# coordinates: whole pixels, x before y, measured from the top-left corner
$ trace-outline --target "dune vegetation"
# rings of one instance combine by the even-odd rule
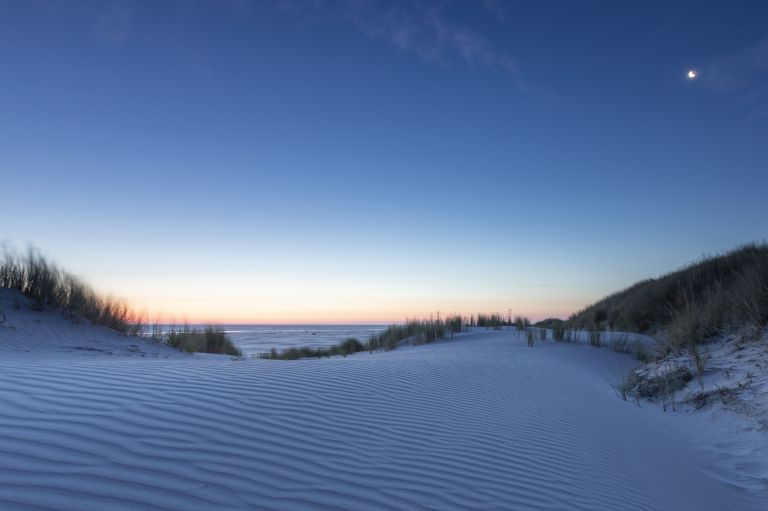
[[[768,323],[768,243],[745,245],[721,255],[711,256],[660,277],[639,282],[628,288],[608,296],[572,315],[567,322],[568,327],[591,331],[590,344],[601,342],[600,332],[607,330],[655,334],[663,334],[667,341],[666,350],[695,349],[696,344],[722,331],[748,328],[758,332]]]
[[[131,335],[141,334],[144,324],[141,317],[134,312],[122,301],[109,297],[102,296],[74,275],[67,273],[48,261],[34,249],[30,248],[24,256],[18,256],[10,252],[6,251],[0,264],[0,287],[17,290],[30,299],[32,308],[39,310],[59,310],[72,319],[83,320]]]
[[[186,352],[198,352],[216,354],[224,354],[238,356],[242,355],[241,351],[235,346],[223,330],[213,326],[209,326],[203,329],[190,328],[186,326],[180,329],[173,329],[168,332],[153,336],[163,341],[170,346]]]
[[[313,348],[311,347],[293,347],[278,351],[274,348],[269,352],[260,354],[258,357],[268,359],[293,360],[304,358],[319,358],[335,356],[346,356],[358,352],[365,351],[366,347],[361,341],[354,337],[350,337],[333,346]]]
[[[393,324],[380,333],[372,335],[367,341],[363,342],[355,338],[348,338],[334,346],[314,348],[308,347],[294,347],[279,351],[273,349],[269,352],[261,354],[260,358],[287,360],[316,357],[345,356],[355,353],[365,351],[371,352],[381,350],[387,351],[396,348],[400,343],[407,342],[414,344],[425,344],[449,337],[467,328],[468,324],[467,320],[457,315],[449,316],[444,319],[410,320],[402,324]]]
[[[530,319],[518,316],[514,320],[504,319],[500,313],[485,314],[481,313],[467,317],[456,314],[441,318],[439,314],[433,318],[421,320],[407,320],[401,324],[392,324],[383,331],[373,335],[367,340],[363,342],[355,338],[349,338],[334,346],[314,348],[310,347],[294,347],[279,351],[273,348],[270,352],[260,354],[260,358],[280,360],[292,360],[304,358],[317,358],[335,356],[345,356],[359,352],[388,351],[394,349],[403,344],[415,345],[426,344],[443,339],[450,338],[455,334],[467,330],[472,327],[479,327],[493,329],[500,329],[504,326],[515,326],[520,329],[527,328],[530,324]]]
[[[7,288],[17,290],[30,299],[29,306],[36,310],[58,310],[74,321],[86,321],[132,336],[145,335],[147,328],[147,321],[121,300],[101,295],[79,278],[65,271],[47,260],[35,249],[29,248],[24,255],[18,255],[6,249],[0,264],[0,288]],[[158,328],[149,336],[183,351],[240,355],[239,351],[224,332],[213,327],[202,329],[192,329],[186,327],[161,334]]]

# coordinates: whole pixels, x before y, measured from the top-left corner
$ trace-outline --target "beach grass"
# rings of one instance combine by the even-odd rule
[[[74,320],[83,320],[131,335],[140,335],[146,322],[122,301],[99,294],[77,277],[64,271],[44,258],[37,249],[29,248],[26,254],[20,256],[6,249],[0,264],[0,287],[18,290],[31,300],[31,307],[36,310],[60,310],[67,316]]]
[[[657,278],[641,281],[626,289],[608,296],[572,315],[567,323],[570,328],[584,329],[594,332],[605,330],[656,334],[665,331],[665,352],[687,350],[724,330],[749,328],[757,332],[768,323],[768,243],[752,243],[720,255],[705,257],[699,261]],[[597,339],[596,334],[590,334],[590,344]]]
[[[194,329],[186,326],[180,329],[174,329],[161,335],[159,339],[170,346],[185,352],[198,352],[214,354],[224,354],[236,356],[242,356],[241,352],[232,342],[225,332],[219,328],[213,326],[209,326],[202,329]]]
[[[394,349],[403,344],[415,345],[426,344],[451,337],[456,333],[464,331],[471,325],[472,321],[457,315],[451,315],[441,319],[439,316],[423,320],[408,320],[401,324],[392,324],[381,332],[373,335],[367,340],[363,342],[355,338],[349,338],[334,346],[313,348],[309,347],[293,347],[282,350],[273,349],[269,352],[260,354],[259,358],[278,360],[292,360],[304,358],[319,358],[335,356],[344,356],[363,351],[386,351]],[[489,322],[488,327],[493,328]]]
[[[259,358],[278,360],[295,360],[305,358],[322,358],[334,356],[341,356],[345,357],[352,354],[366,350],[366,346],[356,338],[350,337],[333,346],[313,348],[311,347],[291,347],[279,351],[274,348],[269,352],[260,354]]]

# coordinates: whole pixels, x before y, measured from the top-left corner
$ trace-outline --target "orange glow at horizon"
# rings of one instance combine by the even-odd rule
[[[280,299],[268,304],[266,300],[252,298],[247,301],[224,299],[203,300],[192,298],[182,298],[163,300],[133,297],[125,299],[136,311],[142,313],[149,321],[158,323],[231,324],[385,324],[401,322],[411,318],[419,319],[457,314],[468,316],[480,313],[499,313],[506,318],[507,314],[529,316],[535,321],[550,317],[565,318],[586,302],[580,301],[544,299],[532,296],[525,305],[518,303],[505,304],[498,300],[480,300],[476,301],[440,299],[432,300],[421,298],[408,300],[380,299],[368,299],[346,300],[340,297],[328,298],[321,304],[296,297],[290,304]]]
[[[121,298],[150,323],[241,324],[336,324],[345,323],[386,324],[405,321],[410,318],[428,318],[439,313],[443,317],[453,314],[465,316],[487,313],[522,315],[538,321],[547,317],[565,317],[595,299],[586,295],[580,281],[573,281],[558,287],[536,284],[541,281],[527,270],[526,280],[515,276],[498,277],[491,272],[487,274],[468,273],[446,280],[444,271],[428,273],[357,272],[350,276],[342,273],[309,269],[276,269],[270,273],[260,268],[224,268],[216,274],[201,274],[197,268],[178,266],[171,271],[165,269],[162,278],[155,277],[159,271],[129,275],[106,271],[92,280],[101,284],[100,291]]]

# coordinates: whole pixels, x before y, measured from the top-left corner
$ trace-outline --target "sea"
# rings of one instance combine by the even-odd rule
[[[292,347],[324,347],[334,345],[350,337],[354,337],[364,342],[372,336],[384,330],[388,325],[327,325],[257,325],[239,324],[237,325],[215,325],[224,331],[245,356],[251,356],[270,351],[273,348],[280,350]],[[203,328],[207,325],[188,325],[193,328]],[[166,328],[172,328],[171,324],[162,326]]]

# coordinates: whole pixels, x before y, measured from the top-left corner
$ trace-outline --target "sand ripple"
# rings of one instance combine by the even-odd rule
[[[606,379],[606,367],[618,366],[616,355],[574,346],[541,346],[532,350],[506,332],[469,334],[449,343],[339,359],[286,362],[205,357],[153,358],[102,356],[61,357],[13,356],[0,361],[0,509],[114,510],[309,509],[346,510],[555,510],[746,509],[738,490],[707,475],[697,454],[667,430],[655,411],[639,409],[615,399]]]

